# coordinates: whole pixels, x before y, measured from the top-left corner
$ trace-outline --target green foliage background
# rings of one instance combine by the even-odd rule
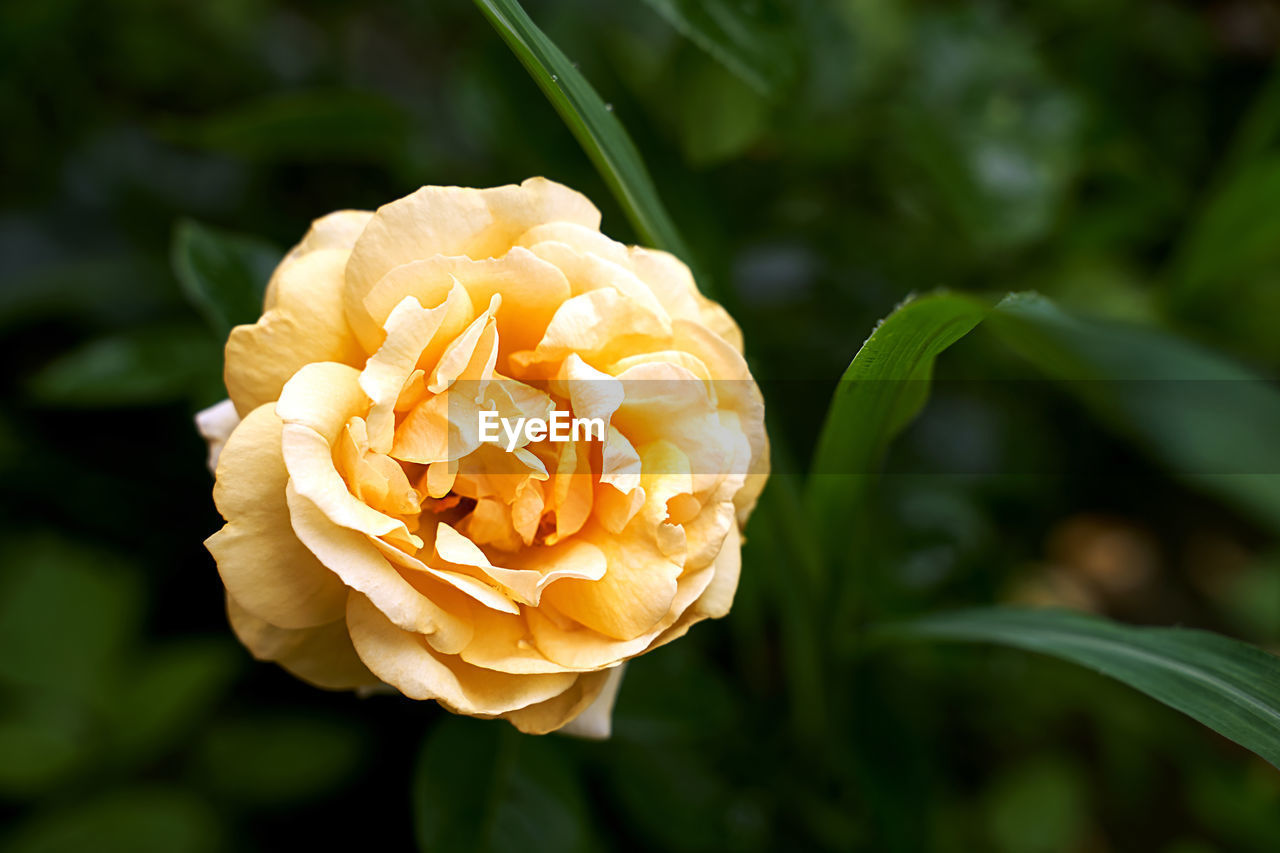
[[[646,201],[624,205],[481,13],[465,1],[322,3],[51,0],[0,7],[4,184],[0,223],[0,485],[0,851],[218,851],[350,844],[434,850],[732,849],[1272,851],[1280,835],[1280,773],[1264,760],[1122,684],[1026,651],[898,643],[865,627],[974,604],[1039,603],[1087,609],[1126,622],[1208,628],[1273,650],[1280,642],[1280,498],[1274,494],[1280,405],[1265,378],[1280,367],[1280,73],[1273,71],[1280,15],[1264,1],[1044,0],[1035,4],[869,0],[568,0],[527,7],[630,132],[673,223],[633,216]],[[338,207],[372,208],[426,183],[488,186],[536,174],[582,189],[605,211],[605,231],[620,239],[684,243],[704,283],[739,319],[768,402],[779,473],[751,526],[735,612],[629,667],[609,743],[530,737],[397,698],[323,694],[247,657],[225,627],[220,581],[200,541],[218,525],[191,413],[220,398],[220,334],[310,218]],[[951,347],[903,354],[904,379],[936,355],[934,396],[909,426],[925,396],[878,397],[856,384],[822,442],[818,433],[837,381],[869,333],[908,295],[944,286],[965,294],[1039,290],[1067,313],[988,312],[975,298],[927,297],[880,328],[890,364],[918,318],[953,309],[981,326]],[[1044,649],[1043,626],[978,616],[926,619],[916,632]],[[1110,379],[1249,379],[1224,399],[1172,382],[1157,393]],[[898,431],[882,476],[799,479],[808,466],[870,465]],[[224,301],[201,300],[201,277],[222,282]],[[1119,633],[1122,642],[1161,644],[1163,635]]]

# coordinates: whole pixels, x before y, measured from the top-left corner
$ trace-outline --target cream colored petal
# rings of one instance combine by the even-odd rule
[[[741,566],[741,538],[736,526],[730,525],[722,547],[713,563],[714,574],[710,584],[694,604],[692,609],[710,618],[721,618],[730,612],[738,584]]]
[[[516,248],[501,256],[479,260],[457,255],[429,257],[396,267],[385,274],[365,297],[363,303],[371,324],[381,325],[393,307],[406,296],[416,296],[425,306],[436,304],[451,284],[462,286],[475,307],[487,305],[494,295],[501,294],[504,306],[497,315],[498,329],[506,351],[532,348],[537,344],[559,304],[571,296],[570,285],[560,270],[523,248]]]
[[[445,522],[438,522],[435,544],[436,553],[445,562],[477,569],[511,592],[523,604],[538,605],[544,590],[553,583],[565,577],[591,581],[602,579],[607,569],[607,560],[600,548],[589,542],[576,540],[525,549],[511,555],[517,568],[496,567],[479,546]]]
[[[677,446],[690,461],[696,493],[703,493],[719,484],[724,477],[732,475],[745,476],[750,456],[746,437],[741,430],[725,423],[704,383],[684,369],[672,364],[656,363],[635,366],[619,376],[626,390],[626,399],[612,420],[638,449],[653,441],[667,441]]]
[[[620,681],[619,668],[580,675],[571,689],[554,698],[504,715],[517,729],[527,734],[544,734],[558,730],[581,737],[592,739],[604,739],[609,736],[611,711]]]
[[[632,639],[650,630],[668,613],[676,594],[681,567],[661,552],[653,541],[643,536],[630,535],[612,536],[597,528],[584,531],[578,535],[604,552],[608,567],[603,578],[597,581],[565,578],[547,588],[543,594],[543,600],[572,619],[595,631],[618,640]]]
[[[571,670],[592,670],[608,667],[647,651],[670,635],[676,626],[686,626],[706,617],[688,612],[697,598],[701,596],[713,579],[713,570],[709,567],[680,576],[676,595],[667,613],[652,629],[630,640],[616,640],[568,620],[546,607],[526,610],[526,617],[533,644],[546,658]]]
[[[289,486],[323,512],[328,519],[337,525],[372,536],[394,535],[414,541],[403,521],[376,510],[353,495],[345,481],[334,465],[332,446],[313,428],[297,424],[285,423],[282,433],[282,444],[284,460],[289,473]]]
[[[279,276],[284,269],[304,255],[323,249],[340,249],[349,253],[359,235],[373,215],[370,211],[342,210],[321,217],[313,221],[303,239],[288,252],[270,280],[265,294],[264,310],[268,310],[275,306]]]
[[[289,472],[290,486],[316,506],[334,523],[375,536],[395,535],[409,541],[414,539],[402,521],[375,510],[356,498],[334,464],[333,448],[337,446],[350,419],[368,413],[369,401],[359,384],[359,373],[349,366],[327,362],[307,365],[287,383],[275,410],[284,422],[281,440],[285,465]]]
[[[381,541],[374,539],[372,544],[393,564],[409,570],[411,572],[429,576],[452,587],[470,598],[478,604],[499,612],[518,616],[521,612],[518,606],[498,588],[475,577],[465,573],[438,568]],[[405,579],[413,582],[412,574],[404,574]]]
[[[534,255],[559,269],[568,280],[572,295],[576,296],[596,289],[611,288],[623,294],[655,315],[666,317],[666,312],[651,290],[627,267],[590,252],[585,252],[559,241],[548,241],[533,245],[530,250]]]
[[[631,257],[627,246],[611,239],[594,227],[590,228],[570,222],[558,221],[536,225],[517,238],[516,245],[529,248],[544,242],[556,242],[565,244],[581,252],[588,252],[613,263],[626,267],[631,266]]]
[[[486,609],[476,611],[473,640],[459,653],[463,660],[478,667],[513,674],[532,674],[561,673],[571,670],[545,657],[533,643],[525,615],[509,615]]]
[[[361,659],[375,675],[413,699],[433,699],[460,713],[475,715],[499,715],[545,701],[570,689],[578,677],[577,673],[556,673],[515,675],[488,670],[468,664],[456,655],[441,654],[421,637],[398,627],[364,596],[352,594],[348,608],[347,617],[351,638]]]
[[[327,689],[340,690],[374,687],[381,683],[364,665],[356,654],[347,630],[345,614],[335,621],[305,629],[288,629],[273,625],[253,615],[228,594],[227,599],[228,619],[235,634],[256,659],[278,663],[295,676],[315,686]]]
[[[352,365],[362,364],[365,356],[346,323],[341,302],[342,272],[347,253],[339,250],[321,250],[304,255],[284,269],[278,277],[275,304],[256,324],[237,326],[231,333],[226,344],[224,378],[229,395],[241,414],[279,397],[286,382],[305,365],[315,362],[336,362]]]
[[[719,305],[701,294],[687,266],[669,253],[641,247],[633,247],[630,251],[632,268],[640,280],[647,284],[672,318],[690,320],[706,326],[729,343],[740,352],[744,351],[741,331],[728,313]]]
[[[705,364],[716,382],[718,405],[736,412],[739,417],[739,426],[747,438],[751,453],[746,487],[735,497],[740,523],[744,523],[762,488],[769,472],[769,450],[765,422],[763,397],[739,351],[730,346],[725,340],[698,324],[676,321],[673,325],[677,346],[694,355]]]
[[[562,733],[579,737],[600,740],[607,739],[611,736],[613,710],[623,677],[626,664],[621,664],[596,675],[605,674],[605,682],[596,696],[585,709],[560,729]]]
[[[464,303],[469,312],[470,303],[461,287],[456,284],[442,304],[430,309],[424,309],[415,297],[407,296],[392,312],[385,322],[386,337],[382,345],[369,359],[359,378],[360,386],[372,403],[368,420],[372,443],[375,450],[385,453],[390,449],[395,425],[395,412],[403,390],[418,369],[419,361],[450,313],[457,313],[459,304]]]
[[[323,362],[308,365],[291,378],[282,391],[276,406],[276,412],[285,423],[304,425],[314,430],[331,444],[336,442],[351,417],[365,415],[371,403],[359,384],[360,371],[348,365]]]
[[[470,641],[472,628],[466,611],[450,612],[406,580],[365,535],[334,524],[311,502],[290,487],[286,491],[296,535],[316,557],[336,574],[352,589],[363,594],[360,598],[371,601],[396,625],[425,637],[437,648],[447,653],[456,653]]]
[[[666,342],[670,336],[671,329],[668,321],[613,289],[598,289],[566,300],[557,310],[542,339],[534,350],[514,353],[511,359],[512,368],[522,368],[541,362],[557,362],[575,353],[588,364],[608,364],[628,355],[636,349],[653,348]]]
[[[217,462],[222,449],[230,435],[241,419],[230,399],[226,399],[197,413],[195,419],[197,430],[208,446],[207,464],[211,473],[216,471]]]
[[[294,535],[286,499],[287,474],[281,454],[281,423],[268,404],[253,410],[231,435],[221,455],[213,494],[216,506],[228,523],[205,542],[228,590],[248,612],[283,628],[306,628],[339,619],[345,607],[346,590],[340,579],[323,566]]]
[[[481,190],[452,187],[424,187],[409,196],[379,208],[357,242],[347,267],[347,286],[344,303],[360,340],[376,334],[377,324],[369,319],[363,301],[377,283],[392,268],[439,255],[452,256],[463,255],[476,259],[504,256],[517,238],[540,222],[566,221],[597,229],[600,214],[585,197],[557,183],[533,177],[520,184]]]

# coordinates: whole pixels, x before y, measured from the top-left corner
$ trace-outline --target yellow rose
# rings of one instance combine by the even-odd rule
[[[599,213],[584,196],[538,177],[520,185],[481,190],[430,186],[372,212],[342,211],[319,219],[271,277],[260,321],[233,329],[225,349],[225,379],[230,399],[197,417],[217,475],[213,498],[227,524],[206,541],[225,584],[230,625],[251,652],[322,688],[359,689],[386,683],[410,698],[435,700],[455,713],[506,719],[525,732],[542,733],[561,728],[604,737],[623,662],[682,635],[694,622],[727,613],[737,586],[741,530],[768,473],[762,399],[743,359],[741,334],[725,310],[699,293],[687,268],[670,254],[616,243],[599,233]],[[556,411],[604,421],[604,437],[482,439],[479,421],[501,415],[509,425]]]

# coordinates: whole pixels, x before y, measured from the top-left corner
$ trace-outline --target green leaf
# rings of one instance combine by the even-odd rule
[[[1280,394],[1265,378],[1214,352],[1155,329],[1072,316],[1040,296],[1009,297],[990,315],[990,329],[1049,377],[1058,380],[1104,423],[1167,466],[1173,475],[1206,492],[1227,501],[1273,527],[1280,528],[1280,432]]]
[[[199,326],[163,326],[132,330],[91,340],[59,356],[36,373],[29,381],[30,392],[42,402],[56,406],[85,407],[146,405],[193,398],[199,405],[211,403],[222,397],[219,345]]]
[[[438,723],[426,742],[415,770],[412,797],[418,847],[424,851],[451,850],[512,853],[534,849],[569,851],[593,849],[584,797],[579,782],[557,748],[563,745],[551,740],[521,735],[506,724],[449,717]]]
[[[1177,628],[1138,628],[1068,611],[982,608],[934,615],[879,629],[874,636],[885,641],[936,640],[993,643],[1045,654],[1086,666],[1124,683],[1184,713],[1280,767],[1280,659],[1247,644],[1209,632]]]
[[[893,438],[920,412],[926,401],[933,364],[939,354],[978,325],[991,309],[989,300],[957,293],[940,292],[908,300],[880,323],[855,356],[834,393],[812,463],[806,498],[808,509],[818,521],[822,541],[832,541],[842,522],[851,517],[869,484],[875,465]]]
[[[623,208],[642,241],[654,247],[672,252],[692,265],[692,259],[660,199],[639,152],[619,120],[580,73],[558,48],[534,23],[516,0],[474,0],[477,6],[492,24],[550,101],[584,149]],[[706,282],[700,279],[705,290]]]
[[[1221,284],[1242,284],[1251,275],[1268,273],[1280,259],[1280,241],[1275,238],[1280,225],[1280,155],[1273,155],[1246,164],[1213,194],[1183,243],[1175,263],[1176,287],[1175,297],[1185,302],[1198,299],[1210,301],[1221,297]]]
[[[1165,464],[1174,475],[1280,529],[1280,442],[1280,394],[1261,377],[1221,356],[1156,329],[1073,316],[1035,294],[1010,295],[991,308],[991,299],[941,292],[908,301],[884,320],[856,355],[834,393],[812,465],[805,501],[827,546],[845,537],[888,443],[920,412],[927,398],[932,367],[938,355],[986,319],[990,331],[1086,405],[1101,421]]]
[[[742,3],[731,0],[644,0],[683,35],[758,93],[767,96],[793,79],[797,69],[797,41],[786,26],[783,6],[767,2]]]
[[[176,276],[191,303],[202,313],[219,339],[224,340],[233,326],[255,322],[262,313],[264,292],[270,276],[283,255],[276,247],[258,239],[224,232],[189,220],[181,220],[176,227],[171,248],[171,262]]]

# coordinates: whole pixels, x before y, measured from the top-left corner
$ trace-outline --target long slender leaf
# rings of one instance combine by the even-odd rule
[[[761,95],[769,96],[795,76],[797,40],[783,26],[765,19],[759,4],[744,4],[712,0],[647,0],[647,4],[692,42]],[[778,17],[779,9],[768,9]]]
[[[1091,409],[1101,421],[1152,454],[1176,476],[1280,529],[1280,442],[1280,394],[1263,378],[1226,358],[1158,330],[1076,317],[1034,294],[1010,295],[993,306],[991,299],[942,292],[910,300],[883,321],[854,358],[835,392],[813,462],[806,500],[829,551],[858,511],[879,459],[889,443],[919,412],[925,403],[932,366],[938,355],[986,319],[990,331]]]
[[[474,0],[477,6],[492,24],[550,101],[584,149],[624,209],[641,239],[652,246],[670,251],[692,265],[690,254],[661,201],[637,148],[619,120],[572,63],[534,23],[516,0]]]
[[[1042,653],[1086,666],[1122,682],[1182,712],[1280,767],[1280,659],[1245,643],[1205,631],[1174,628],[1138,628],[1068,611],[985,608],[933,615],[880,629],[874,636],[885,641],[934,640],[992,643]]]
[[[834,393],[814,456],[806,499],[824,541],[829,541],[862,499],[875,463],[891,441],[924,407],[934,361],[941,353],[983,321],[990,309],[990,301],[964,294],[940,292],[909,300],[881,322],[853,359]]]
[[[990,316],[989,328],[1048,377],[1063,382],[1063,387],[1093,411],[1097,418],[1162,463],[1173,475],[1199,489],[1227,501],[1265,523],[1280,529],[1280,416],[1280,395],[1272,383],[1250,370],[1218,354],[1158,330],[1075,317],[1038,295],[1007,298]]]

